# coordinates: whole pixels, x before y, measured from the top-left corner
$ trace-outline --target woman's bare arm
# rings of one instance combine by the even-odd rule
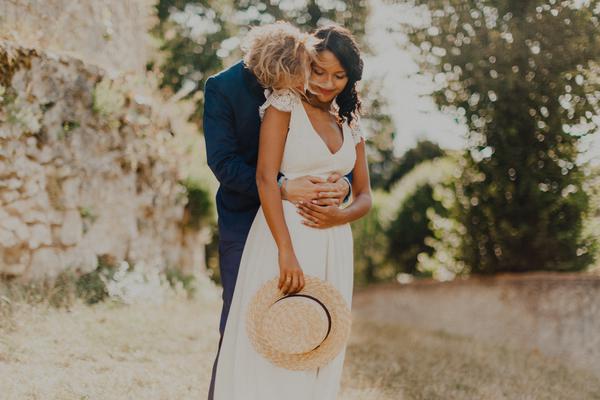
[[[343,221],[350,222],[357,220],[367,214],[371,208],[372,204],[372,199],[369,174],[366,154],[365,141],[363,140],[356,145],[356,161],[353,171],[352,190],[354,198],[352,203],[347,207],[341,210],[343,214]]]
[[[278,173],[280,168],[290,120],[291,113],[278,110],[274,107],[268,107],[265,112],[260,131],[256,181],[261,204],[265,218],[279,250],[279,262],[280,272],[279,287],[285,293],[292,293],[301,290],[304,286],[304,277],[294,252],[290,235],[284,216],[281,192],[277,182]]]

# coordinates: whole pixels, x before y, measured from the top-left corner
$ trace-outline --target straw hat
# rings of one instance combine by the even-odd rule
[[[246,322],[247,333],[257,352],[276,365],[291,370],[311,370],[325,365],[336,357],[344,347],[349,337],[352,320],[350,310],[344,299],[337,289],[330,283],[313,276],[305,275],[305,287],[298,293],[284,295],[278,287],[278,276],[265,283],[257,292],[249,305]]]

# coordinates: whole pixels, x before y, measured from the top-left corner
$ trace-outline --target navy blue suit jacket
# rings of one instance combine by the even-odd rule
[[[250,70],[248,70],[241,60],[232,66],[208,78],[205,84],[203,125],[208,165],[220,183],[216,199],[220,240],[245,241],[260,204],[256,180],[256,168],[257,162],[260,124],[259,107],[265,102],[264,90]]]

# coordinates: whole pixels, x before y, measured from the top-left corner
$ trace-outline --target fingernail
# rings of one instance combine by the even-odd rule
[[[318,202],[315,200],[310,201],[314,204],[315,204]]]

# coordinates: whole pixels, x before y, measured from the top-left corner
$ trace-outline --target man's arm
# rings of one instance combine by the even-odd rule
[[[203,120],[204,136],[206,144],[207,161],[210,168],[221,185],[237,192],[253,196],[259,201],[258,190],[256,184],[256,167],[247,164],[237,152],[237,142],[234,131],[234,116],[232,106],[218,88],[215,80],[211,77],[206,81],[204,93],[205,99]]]

